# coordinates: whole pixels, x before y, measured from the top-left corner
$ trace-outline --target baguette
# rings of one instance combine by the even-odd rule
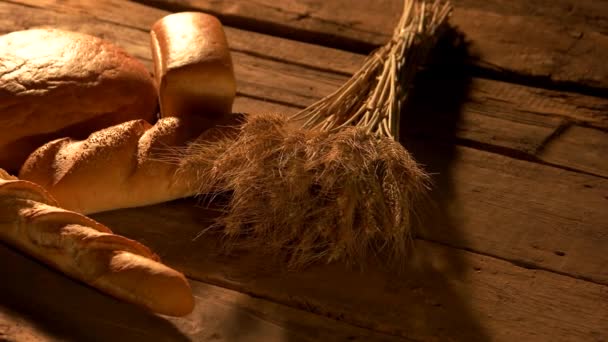
[[[59,208],[54,198],[38,185],[11,177],[0,168],[0,240],[77,279],[119,299],[139,305],[161,314],[177,316],[186,315],[192,311],[194,302],[189,283],[182,274],[160,263],[159,257],[140,243],[112,233],[107,227],[83,215]]]
[[[14,32],[0,36],[0,126],[2,130],[0,137],[0,167],[15,173],[30,153],[48,141],[67,136],[80,139],[99,129],[134,119],[156,120],[157,93],[153,78],[143,64],[112,43],[89,35],[55,29],[33,29]]]
[[[188,175],[175,176],[179,165],[163,161],[163,156],[167,150],[184,147],[193,140],[211,140],[214,130],[205,130],[206,125],[194,117],[189,119],[176,117],[161,118],[154,126],[142,120],[135,120],[103,129],[90,135],[87,139],[81,141],[68,138],[57,139],[41,147],[30,155],[19,173],[20,178],[41,185],[57,199],[61,207],[84,214],[88,214],[123,208],[151,205],[194,195],[196,191],[194,181],[197,170]],[[221,124],[229,125],[236,117],[228,117]],[[227,134],[227,129],[221,134]]]

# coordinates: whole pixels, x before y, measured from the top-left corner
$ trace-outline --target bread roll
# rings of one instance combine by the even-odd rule
[[[84,138],[94,131],[119,123],[135,119],[155,120],[157,101],[157,95],[153,78],[143,65],[116,46],[104,40],[84,34],[53,29],[35,29],[15,32],[0,36],[0,149],[0,167],[16,172],[22,163],[33,150],[47,142],[60,137]]]
[[[191,12],[185,12],[169,15],[161,19],[154,24],[151,31],[151,45],[153,54],[155,78],[159,89],[161,117],[198,115],[205,116],[211,121],[218,117],[230,114],[236,91],[236,83],[229,48],[221,23],[217,18],[203,13]]]
[[[160,263],[159,258],[146,247],[137,242],[112,233],[108,228],[85,216],[58,208],[54,199],[40,187],[32,183],[10,177],[0,169],[0,240],[13,246],[72,277],[120,299],[139,305],[158,313],[177,316],[186,315],[192,311],[194,302],[189,283],[182,274]]]

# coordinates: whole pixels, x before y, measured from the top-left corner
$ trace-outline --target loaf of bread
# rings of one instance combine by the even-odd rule
[[[52,141],[33,152],[21,169],[19,177],[41,185],[58,200],[62,207],[86,214],[122,208],[150,205],[193,195],[197,190],[193,180],[196,174],[176,176],[177,165],[162,160],[168,149],[181,148],[194,139],[204,140],[211,139],[216,130],[208,130],[213,127],[229,125],[237,121],[239,117],[231,114],[231,108],[235,93],[235,83],[230,54],[221,24],[215,17],[201,13],[184,12],[167,16],[155,23],[151,32],[156,78],[160,89],[161,119],[153,125],[143,120],[135,120],[109,127],[93,133],[83,140],[66,137]]]
[[[122,208],[150,205],[190,196],[195,194],[194,175],[177,177],[175,173],[178,165],[162,159],[168,150],[182,147],[194,139],[209,140],[213,137],[205,137],[205,125],[195,118],[162,117],[154,126],[142,120],[134,120],[98,131],[81,141],[68,138],[57,139],[43,146],[31,154],[19,173],[20,178],[41,185],[55,197],[63,208],[86,214]],[[230,121],[223,121],[221,125],[229,125]],[[214,130],[207,130],[209,135]]]
[[[154,24],[151,31],[151,45],[153,54],[155,78],[159,89],[161,117],[200,115],[212,121],[217,117],[230,114],[236,91],[236,83],[228,44],[220,21],[211,15],[195,12],[184,12],[169,15],[161,19]]]
[[[156,120],[157,94],[152,76],[141,63],[113,44],[98,38],[84,34],[53,29],[33,29],[9,33],[0,37],[0,167],[15,173],[31,152],[48,141],[61,137],[83,138],[96,130],[133,119]]]
[[[54,198],[38,185],[11,177],[0,168],[0,240],[26,253],[72,277],[115,297],[144,307],[157,313],[176,316],[186,315],[192,311],[194,302],[189,283],[182,274],[160,263],[159,258],[146,247],[137,242],[112,233],[107,227],[87,217],[77,213],[58,208]]]

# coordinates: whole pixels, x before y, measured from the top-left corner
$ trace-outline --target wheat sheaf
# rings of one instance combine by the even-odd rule
[[[216,223],[201,233],[222,234],[226,250],[245,245],[285,257],[288,267],[297,268],[318,262],[341,262],[358,267],[376,258],[384,264],[401,265],[407,256],[418,207],[429,189],[429,177],[398,142],[400,112],[415,73],[423,63],[451,9],[449,3],[405,0],[403,13],[390,41],[371,55],[357,73],[335,92],[291,117],[274,114],[247,114],[232,128],[216,128],[185,148],[171,151],[167,159],[180,164],[179,172],[192,173],[193,168],[199,176],[191,184],[202,199],[209,200],[219,196],[228,198]],[[210,133],[215,139],[207,139]]]

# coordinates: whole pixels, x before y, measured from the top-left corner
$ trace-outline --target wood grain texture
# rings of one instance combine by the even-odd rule
[[[338,265],[320,265],[293,272],[286,271],[273,256],[265,254],[260,250],[254,251],[241,250],[228,256],[219,252],[217,239],[209,235],[194,241],[193,237],[210,223],[210,213],[200,208],[194,208],[191,201],[183,200],[147,208],[126,210],[95,215],[97,219],[113,227],[121,233],[145,241],[156,248],[166,262],[185,272],[191,277],[282,303],[359,326],[416,340],[495,341],[531,340],[538,341],[599,341],[608,334],[608,287],[544,271],[526,269],[497,259],[417,240],[414,253],[403,277],[369,266],[364,272],[350,271]]]
[[[530,1],[496,0],[452,0],[455,5],[468,8],[478,9],[505,15],[526,16],[540,17],[553,22],[558,22],[564,25],[584,28],[605,34],[608,34],[608,20],[605,15],[608,13],[608,4],[606,1],[588,0],[579,0],[575,2],[568,0],[540,0]]]
[[[608,178],[608,136],[605,132],[595,129],[575,125],[566,128],[558,135],[550,141],[547,145],[540,153],[542,159],[556,164],[569,165],[582,170]]]
[[[528,267],[538,267],[594,281],[608,285],[608,258],[602,250],[608,245],[608,211],[602,209],[608,205],[608,179],[579,174],[524,161],[505,158],[494,154],[456,147],[450,166],[446,169],[441,151],[434,151],[427,154],[429,168],[439,173],[437,180],[446,218],[441,224],[429,225],[428,230],[421,230],[421,236],[465,249],[503,258]],[[422,157],[428,149],[424,147],[411,149]]]
[[[195,281],[190,281],[197,302],[193,314],[180,318],[154,315],[133,306],[117,301],[51,270],[40,264],[0,244],[0,272],[5,275],[11,273],[0,282],[0,340],[25,342],[52,341],[258,341],[403,341],[403,339],[355,327],[313,314],[233,291]]]
[[[555,6],[545,1],[545,7],[553,7],[551,11],[544,13],[538,9],[534,12],[519,9],[503,13],[500,8],[506,1],[496,1],[482,5],[473,6],[474,1],[455,1],[455,9],[450,23],[464,34],[471,43],[471,55],[467,62],[481,68],[503,73],[508,72],[539,80],[580,85],[606,90],[608,86],[608,67],[602,62],[608,58],[608,36],[596,30],[598,25],[585,26],[582,16],[595,17],[598,9],[606,11],[607,5],[593,5],[587,0],[580,13],[574,14],[568,6]],[[261,0],[209,1],[187,0],[139,0],[143,3],[173,10],[197,9],[217,15],[230,25],[253,30],[257,29],[270,34],[366,53],[388,40],[401,11],[402,1],[398,0],[363,1],[333,0],[281,1]],[[526,6],[541,8],[538,4]],[[578,26],[572,26],[569,22],[576,22]],[[563,22],[564,17],[573,19]],[[511,1],[522,4],[526,1]]]

